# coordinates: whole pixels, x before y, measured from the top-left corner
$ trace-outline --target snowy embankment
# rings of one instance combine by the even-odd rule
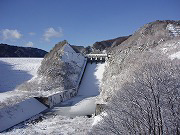
[[[93,121],[93,118],[81,117],[70,118],[65,116],[57,115],[54,115],[50,116],[40,116],[40,122],[34,121],[32,120],[33,118],[30,120],[20,124],[14,127],[13,128],[11,131],[1,133],[4,135],[51,135],[85,135],[87,131],[91,128],[91,125]],[[36,116],[35,119],[37,118]]]
[[[95,105],[96,100],[96,96],[99,95],[99,88],[103,74],[105,65],[105,63],[101,64],[97,64],[93,63],[93,64],[88,63],[86,67],[86,69],[80,85],[77,96],[56,106],[54,107],[50,113],[58,114],[68,116],[74,117],[77,116],[81,116],[92,115],[95,111],[96,103]]]
[[[0,109],[0,132],[9,128],[19,123],[32,117],[33,116],[38,114],[43,111],[47,109],[47,107],[40,103],[40,102],[33,98],[30,98],[13,106]]]
[[[37,76],[37,71],[40,65],[43,58],[0,58],[0,108],[2,108],[6,106],[13,105],[24,100],[25,99],[32,96],[29,96],[33,93],[26,92],[22,92],[17,90],[16,88],[20,85],[26,81],[33,79],[33,77]]]
[[[103,75],[105,64],[106,63],[100,64],[94,64],[96,63],[90,64],[88,63],[80,86],[79,91],[77,96],[69,100],[58,105],[51,110],[51,112],[45,114],[40,122],[36,123],[34,123],[26,121],[25,123],[15,126],[11,131],[3,133],[7,135],[18,134],[26,135],[27,134],[58,134],[67,135],[71,134],[76,135],[84,135],[91,127],[93,122],[93,118],[88,118],[83,115],[91,115],[95,110],[95,105],[96,97],[99,93],[99,85],[101,85],[101,80]]]
[[[0,110],[0,131],[2,131],[31,117],[43,111],[47,108],[34,98],[26,99],[30,97],[30,93],[26,92],[17,91],[16,88],[19,85],[31,79],[36,76],[37,71],[41,63],[42,59],[43,58],[0,58]]]
[[[15,90],[16,87],[21,84],[31,79],[35,76],[37,75],[37,71],[40,65],[43,58],[0,58],[0,93],[3,92]]]

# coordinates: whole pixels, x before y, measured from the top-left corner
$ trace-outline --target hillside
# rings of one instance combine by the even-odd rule
[[[104,108],[104,112],[97,116],[95,118],[92,129],[91,127],[88,135],[107,134],[155,134],[166,135],[170,134],[179,135],[179,106],[180,62],[180,21],[172,21],[166,20],[164,21],[157,21],[146,24],[138,30],[131,36],[128,39],[117,42],[109,40],[103,42],[105,49],[109,45],[107,52],[111,54],[111,56],[104,65],[103,68],[99,68],[99,71],[104,71],[103,78],[99,84],[100,86],[100,95],[97,99],[97,104],[103,104]],[[67,41],[63,41],[55,45],[55,46],[44,58],[39,69],[36,77],[20,86],[18,90],[25,90],[31,92],[43,93],[45,91],[61,91],[70,89],[76,86],[77,79],[82,67],[84,57],[79,52],[84,52],[84,47],[80,46],[71,46]],[[35,133],[44,131],[44,134],[48,132],[49,128],[44,128],[44,123],[51,126],[53,130],[52,132],[59,133],[59,130],[64,128],[63,117],[59,115],[55,115],[55,116],[43,118],[42,122],[34,123],[30,125],[26,125],[19,131],[16,128],[9,133],[14,132],[26,132]],[[87,87],[90,89],[82,92],[87,95],[93,88],[89,81],[94,81],[89,75],[97,75],[92,73],[92,72],[85,76],[86,82],[83,86],[83,90]],[[81,101],[80,104],[74,106],[68,110],[70,113],[75,112],[77,108],[82,112],[87,111],[88,105]],[[89,128],[90,123],[86,124],[89,119],[82,117],[85,124],[81,127],[88,125]],[[67,105],[74,103],[73,99],[63,103]],[[83,123],[81,118],[75,117],[74,121],[78,119],[78,123]],[[75,126],[78,131],[74,130],[77,134],[80,128]],[[80,96],[82,97],[81,91],[79,91]],[[67,111],[63,112],[67,115]],[[86,85],[88,82],[90,86]],[[85,106],[86,109],[82,108]],[[63,128],[58,128],[62,126]],[[71,123],[70,126],[72,128]]]
[[[99,99],[97,103],[107,104],[106,111],[105,113],[101,115],[101,120],[98,124],[94,126],[91,135],[102,134],[127,134],[125,133],[134,134],[172,134],[179,135],[179,128],[178,123],[180,122],[178,108],[179,110],[179,100],[180,68],[180,21],[173,21],[167,20],[161,21],[157,21],[146,24],[138,30],[129,38],[117,46],[107,51],[112,54],[105,69],[100,90],[101,90]]]
[[[84,63],[84,57],[81,53],[76,53],[74,49],[72,48],[68,42],[64,40],[65,41],[60,42],[54,46],[54,48],[48,53],[47,53],[42,61],[37,73],[37,77],[30,81],[26,82],[23,84],[18,88],[19,90],[28,91],[51,91],[53,92],[58,91],[62,91],[70,89],[76,87],[78,78],[81,71],[81,69]]]
[[[4,44],[1,43],[0,46],[0,57],[44,57],[47,52],[41,49],[29,47],[23,47],[15,46]]]
[[[131,35],[129,36],[125,36],[112,39],[108,40],[101,41],[99,42],[95,42],[92,47],[93,49],[97,50],[102,51],[111,47],[114,47],[120,44],[124,41],[128,39]]]
[[[176,40],[174,41],[177,45],[179,42],[180,34],[180,30],[178,29],[180,26],[180,21],[171,21],[167,20],[169,21],[157,21],[146,24],[137,31],[130,37],[126,40],[117,46],[110,49],[107,51],[113,55],[109,61],[109,65],[106,69],[104,77],[104,83],[102,86],[102,90],[101,94],[106,93],[109,95],[111,95],[110,91],[117,91],[114,89],[110,89],[114,87],[110,87],[109,88],[109,84],[112,83],[112,86],[115,85],[114,80],[114,79],[118,79],[116,77],[122,74],[123,75],[126,70],[127,73],[130,68],[130,67],[135,70],[136,66],[134,65],[138,64],[139,59],[143,59],[142,54],[151,53],[155,52],[160,54],[155,54],[160,56],[161,53],[164,56],[163,51],[158,52],[157,50],[158,46],[162,45],[161,46],[161,50],[162,49],[164,44],[168,41],[172,40]],[[106,97],[108,95],[105,94],[106,96],[102,96],[102,97]],[[178,49],[177,49],[173,51],[178,51]],[[172,29],[171,27],[173,27],[173,31]],[[119,85],[120,87],[120,83],[118,83]]]

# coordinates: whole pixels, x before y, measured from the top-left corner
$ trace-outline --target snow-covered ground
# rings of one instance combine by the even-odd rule
[[[56,114],[74,117],[77,116],[81,116],[90,115],[94,113],[95,112],[95,108],[96,96],[99,95],[99,85],[100,85],[104,70],[105,64],[106,63],[100,64],[102,63],[97,64],[93,63],[92,64],[88,63],[86,67],[86,69],[79,88],[77,96],[67,101],[60,104],[53,108],[51,112],[48,113],[52,113],[52,112]]]
[[[61,57],[61,60],[65,62],[72,63],[72,62],[75,63],[80,67],[82,67],[84,60],[84,56],[80,53],[76,53],[73,49],[69,44],[67,44],[63,46],[63,49],[64,53]]]
[[[0,58],[0,95],[1,97],[1,92],[3,92],[15,90],[16,87],[21,84],[31,79],[35,76],[43,58]]]
[[[8,132],[0,133],[0,135],[2,134],[3,135],[85,135],[86,133],[91,127],[93,120],[93,118],[88,118],[83,116],[79,117],[71,118],[65,116],[57,115],[52,115],[50,116],[42,116],[40,120],[40,121],[42,121],[37,123],[36,121],[32,122],[32,120],[27,121],[14,127],[13,128],[12,130]]]
[[[95,110],[95,105],[96,97],[99,93],[99,86],[101,83],[102,76],[104,71],[105,63],[101,64],[94,64],[96,63],[90,64],[88,62],[81,84],[79,88],[79,91],[77,96],[67,101],[60,104],[55,107],[49,112],[42,116],[43,118],[44,119],[36,123],[26,121],[26,122],[13,127],[13,129],[8,132],[3,133],[1,134],[10,135],[14,135],[19,134],[23,135],[32,134],[38,134],[43,135],[48,134],[57,135],[85,135],[87,131],[91,128],[93,122],[93,118],[88,118],[84,115],[91,115]]]
[[[0,58],[0,108],[2,108],[6,106],[11,106],[28,98],[29,97],[31,97],[32,93],[17,91],[16,87],[25,82],[26,81],[30,80],[37,75],[37,71],[40,65],[43,58]]]
[[[8,128],[17,124],[32,117],[33,116],[38,114],[43,111],[47,109],[47,107],[39,102],[39,101],[34,98],[30,98],[17,104],[13,106],[0,109],[0,132],[7,129]]]
[[[180,59],[180,51],[178,52],[177,52],[169,56],[172,60],[176,58],[179,59]]]

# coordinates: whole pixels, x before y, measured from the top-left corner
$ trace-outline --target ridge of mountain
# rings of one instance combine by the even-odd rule
[[[132,36],[130,34],[129,36],[125,36],[119,37],[113,39],[105,40],[97,42],[94,43],[92,47],[93,49],[101,51],[108,49],[108,48],[117,46],[126,40],[130,37]]]
[[[114,47],[111,47],[107,52],[111,54],[111,58],[108,61],[108,66],[106,66],[103,79],[102,81],[100,98],[104,101],[108,99],[112,96],[114,92],[118,90],[126,80],[126,78],[130,78],[133,71],[138,69],[145,61],[156,60],[169,59],[171,55],[175,54],[179,52],[180,36],[180,21],[168,20],[158,20],[144,25],[131,36],[126,40],[120,44]],[[128,77],[126,76],[131,75]],[[120,80],[117,82],[115,81]]]
[[[45,51],[41,49],[30,47],[24,47],[14,46],[6,44],[1,43],[0,46],[0,57],[44,57],[45,55],[46,53],[47,55],[47,51]]]

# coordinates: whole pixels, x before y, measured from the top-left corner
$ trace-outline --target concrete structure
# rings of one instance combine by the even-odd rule
[[[86,54],[85,57],[87,58],[88,62],[92,62],[90,63],[97,62],[95,63],[100,62],[105,62],[110,56],[110,54]]]

